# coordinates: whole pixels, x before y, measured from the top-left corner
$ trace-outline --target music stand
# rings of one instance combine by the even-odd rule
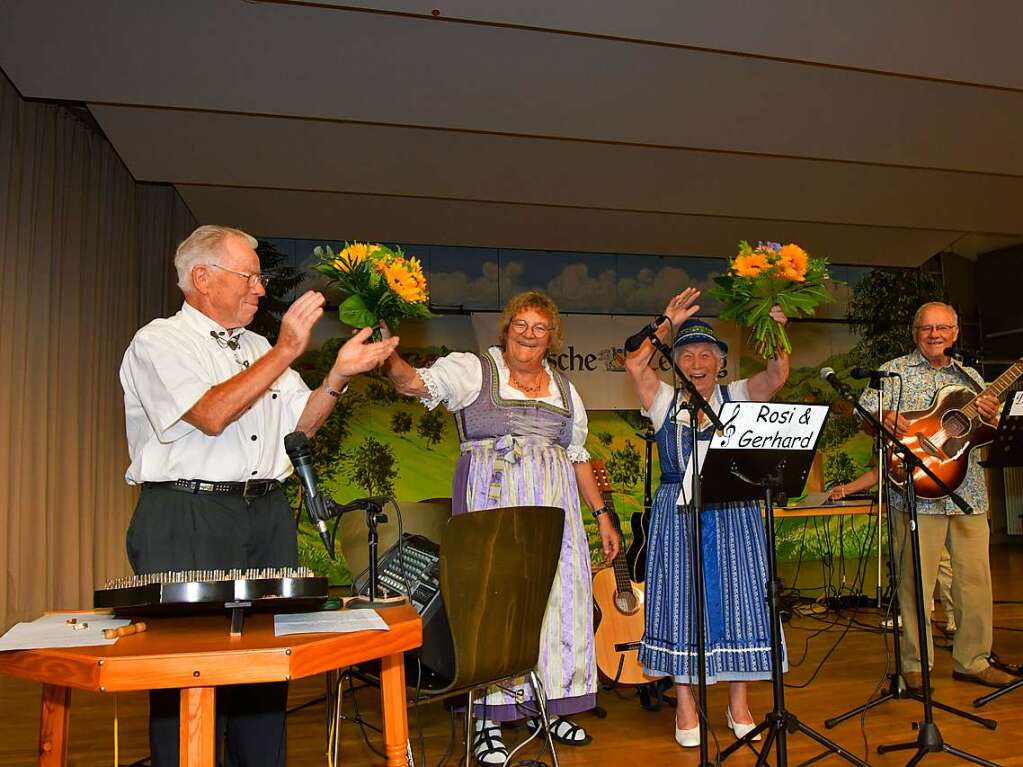
[[[777,573],[776,543],[774,527],[774,498],[800,495],[808,477],[828,409],[827,405],[787,405],[778,407],[794,408],[808,412],[824,410],[824,415],[807,445],[780,448],[763,447],[756,449],[726,447],[735,435],[727,430],[724,435],[713,438],[702,470],[704,501],[716,503],[739,501],[763,500],[765,505],[765,525],[767,566],[766,599],[769,613],[773,707],[753,730],[724,749],[720,755],[721,762],[744,745],[752,748],[753,739],[766,729],[767,733],[756,764],[764,764],[773,745],[777,750],[777,764],[781,767],[787,765],[787,734],[801,732],[827,749],[812,761],[834,752],[858,767],[868,767],[865,762],[806,725],[785,708],[782,663],[780,603],[781,582]],[[731,405],[737,414],[742,407],[762,409],[766,403],[727,403],[721,417],[729,424],[736,419],[725,414]]]
[[[1021,406],[1023,402],[1023,392],[1016,392],[1012,398],[1008,398],[1004,404],[998,428],[987,459],[980,464],[985,468],[1003,468],[1023,466],[1023,414]],[[996,699],[1023,686],[1023,677],[1013,683],[973,700],[973,706],[979,708]],[[1019,415],[1011,415],[1014,408]]]

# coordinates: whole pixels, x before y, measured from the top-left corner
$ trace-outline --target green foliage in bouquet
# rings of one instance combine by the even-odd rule
[[[381,245],[354,242],[348,244],[336,255],[330,246],[317,246],[313,252],[318,261],[311,268],[324,275],[347,296],[338,309],[340,322],[355,328],[376,327],[382,319],[393,331],[405,318],[433,316],[428,307],[429,299],[426,281],[420,262],[414,257],[406,258],[400,248],[391,248]]]
[[[779,349],[789,353],[792,347],[784,327],[771,318],[770,309],[777,304],[788,317],[809,316],[814,314],[818,306],[833,300],[824,283],[830,278],[826,259],[810,257],[798,244],[758,243],[755,248],[745,241],[740,241],[738,254],[729,263],[726,275],[715,277],[716,286],[708,292],[724,306],[720,316],[751,329],[750,339],[754,352],[764,359],[773,359]]]

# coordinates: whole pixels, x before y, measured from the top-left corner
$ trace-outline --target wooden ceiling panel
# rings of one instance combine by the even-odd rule
[[[812,252],[829,257],[834,263],[917,266],[961,235],[944,231],[859,227],[779,221],[589,210],[527,205],[360,195],[181,185],[179,191],[199,221],[235,225],[262,236],[382,241],[632,254],[730,257],[739,239],[765,239],[800,242]]]

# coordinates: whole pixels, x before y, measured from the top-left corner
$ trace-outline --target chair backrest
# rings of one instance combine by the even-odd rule
[[[440,544],[446,522],[452,513],[450,499],[435,499],[430,501],[418,502],[399,501],[402,514],[404,532],[421,535],[434,543]],[[341,550],[353,578],[368,567],[367,529],[364,514],[352,512],[341,517],[339,532]],[[382,555],[397,543],[398,535],[397,515],[389,504],[385,509],[388,513],[388,522],[378,525],[378,551]]]
[[[541,627],[558,563],[564,530],[564,510],[559,508],[530,506],[501,508],[458,515],[448,520],[441,544],[440,572],[441,590],[451,632],[455,659],[455,677],[445,689],[452,690],[474,686],[524,673],[536,666],[539,653]]]

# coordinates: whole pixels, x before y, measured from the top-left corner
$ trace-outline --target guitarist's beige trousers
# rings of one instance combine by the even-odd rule
[[[954,669],[961,672],[979,673],[987,667],[992,644],[992,592],[989,555],[989,531],[987,515],[982,512],[970,515],[919,514],[921,567],[925,607],[930,600],[937,578],[942,549],[947,545],[950,554],[953,574],[952,587],[956,632],[953,643]],[[898,594],[902,617],[903,633],[901,648],[903,669],[907,671],[919,671],[921,667],[919,634],[915,604],[911,546],[908,537],[908,514],[895,509],[893,521],[895,530],[896,556],[900,562]],[[929,664],[933,666],[934,652],[931,625],[928,619],[926,629]]]

